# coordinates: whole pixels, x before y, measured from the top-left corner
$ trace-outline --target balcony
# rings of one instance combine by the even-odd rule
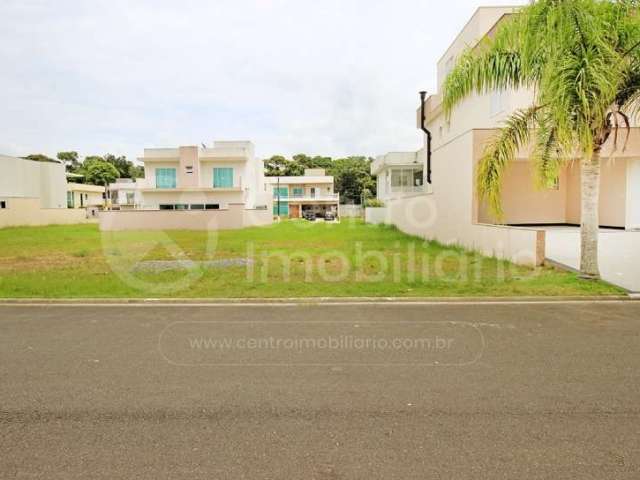
[[[394,186],[390,187],[390,193],[421,193],[425,192],[425,188],[422,184],[422,186]]]
[[[417,152],[390,152],[388,153],[377,157],[371,164],[371,173],[375,176],[379,174],[384,168],[392,166],[411,166],[418,163]]]
[[[304,193],[306,194],[294,194],[286,196],[281,195],[280,198],[281,201],[306,202],[339,202],[339,194],[335,193],[317,193],[313,195]],[[274,200],[278,200],[278,196],[274,194]]]

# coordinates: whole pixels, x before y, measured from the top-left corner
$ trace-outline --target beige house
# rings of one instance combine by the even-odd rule
[[[119,178],[114,182],[109,185],[109,200],[108,205],[111,210],[124,210],[138,208],[142,208],[142,198],[139,185],[136,179],[126,178]]]
[[[423,135],[425,147],[416,153],[390,154],[378,158],[371,168],[380,183],[379,198],[387,201],[387,221],[408,232],[448,243],[454,243],[527,264],[540,264],[545,258],[545,225],[578,225],[580,221],[580,167],[577,161],[562,170],[557,186],[540,191],[534,186],[533,171],[526,151],[519,152],[518,157],[509,167],[503,187],[503,202],[506,226],[498,225],[485,206],[478,202],[475,187],[476,168],[487,141],[514,110],[530,106],[534,97],[530,90],[497,91],[484,95],[473,95],[462,102],[447,121],[442,109],[440,93],[444,80],[455,64],[457,57],[467,48],[474,48],[483,37],[490,35],[504,20],[517,11],[517,7],[480,7],[438,61],[438,92],[428,97],[425,104],[425,125],[432,134],[431,183],[427,183],[427,135]],[[640,133],[634,127],[627,151],[617,151],[602,165],[600,219],[603,226],[631,229],[640,228]],[[392,169],[407,168],[415,163],[422,164],[424,174],[423,191],[414,191],[408,175],[400,174],[401,182],[384,179]],[[418,129],[421,122],[421,108],[417,112]]]
[[[67,185],[67,208],[87,208],[89,207],[102,208],[105,206],[105,187],[101,186],[69,182]]]
[[[121,180],[110,185],[111,210],[101,214],[101,230],[157,229],[193,229],[210,230],[233,229],[272,223],[271,197],[265,192],[263,162],[255,158],[253,144],[248,141],[215,141],[212,146],[182,146],[175,148],[147,148],[139,160],[145,164],[145,179],[137,179],[135,183]]]
[[[139,159],[145,166],[145,179],[138,181],[143,209],[192,210],[220,209],[234,203],[241,203],[250,208],[266,205],[263,184],[264,180],[263,165],[261,161],[255,158],[253,144],[248,141],[215,141],[212,147],[186,146],[175,148],[149,148],[144,150],[144,156]]]
[[[325,169],[305,169],[303,176],[265,177],[265,189],[273,198],[273,216],[283,216],[293,218],[300,218],[306,213],[312,213],[318,216],[324,216],[328,211],[338,216],[339,194],[334,193],[334,177],[325,175]]]
[[[87,213],[86,209],[67,209],[67,184],[64,165],[57,161],[34,161],[15,157],[0,155],[0,228],[10,226],[61,224],[81,223],[91,221],[91,215]]]

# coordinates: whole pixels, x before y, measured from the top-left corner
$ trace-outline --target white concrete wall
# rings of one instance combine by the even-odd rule
[[[225,230],[268,225],[272,223],[273,217],[271,210],[267,209],[262,210],[248,209],[242,204],[230,204],[227,209],[217,210],[193,211],[143,210],[104,211],[99,213],[100,223],[100,229],[104,231],[139,230]]]
[[[342,204],[338,206],[338,216],[342,218],[361,218],[364,212],[362,205],[352,205]]]
[[[16,226],[36,226],[62,224],[93,223],[97,222],[97,218],[93,217],[84,209],[50,208],[41,208],[39,198],[0,197],[0,200],[6,201],[7,208],[0,210],[0,228]]]
[[[0,155],[0,197],[39,198],[42,208],[66,208],[66,180],[64,164],[59,163],[34,161]]]
[[[365,222],[369,224],[390,224],[391,222],[388,215],[388,211],[386,207],[365,207]]]

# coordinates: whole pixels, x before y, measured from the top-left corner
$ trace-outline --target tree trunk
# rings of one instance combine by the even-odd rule
[[[600,278],[598,262],[598,246],[599,212],[600,170],[600,148],[594,150],[592,158],[588,160],[583,160],[581,164],[581,258],[580,265],[581,275],[583,278],[594,279]]]

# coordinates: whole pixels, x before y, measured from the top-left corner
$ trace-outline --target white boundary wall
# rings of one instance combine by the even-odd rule
[[[91,215],[87,210],[83,209],[51,208],[40,208],[40,199],[36,198],[12,198],[2,197],[0,199],[6,201],[7,208],[0,210],[0,228],[19,226],[39,226],[59,224],[68,224],[93,223],[97,221],[96,217]]]
[[[360,205],[340,204],[338,208],[338,213],[339,217],[348,218],[361,218],[363,215],[363,207]]]
[[[388,218],[387,209],[386,207],[365,207],[365,222],[371,224],[378,224],[391,223]]]
[[[247,227],[270,225],[273,221],[272,209],[260,210],[245,209],[243,204],[229,204],[227,209],[213,210],[132,210],[108,211],[100,212],[100,230],[105,231],[140,230],[222,230],[239,229]]]
[[[387,200],[385,220],[377,223],[386,223],[395,225],[403,232],[430,240],[435,240],[447,245],[458,245],[471,250],[476,250],[485,255],[508,260],[521,265],[531,266],[542,265],[545,257],[545,231],[531,228],[524,228],[467,223],[461,218],[443,218],[439,214],[433,195],[417,195],[411,197]]]

